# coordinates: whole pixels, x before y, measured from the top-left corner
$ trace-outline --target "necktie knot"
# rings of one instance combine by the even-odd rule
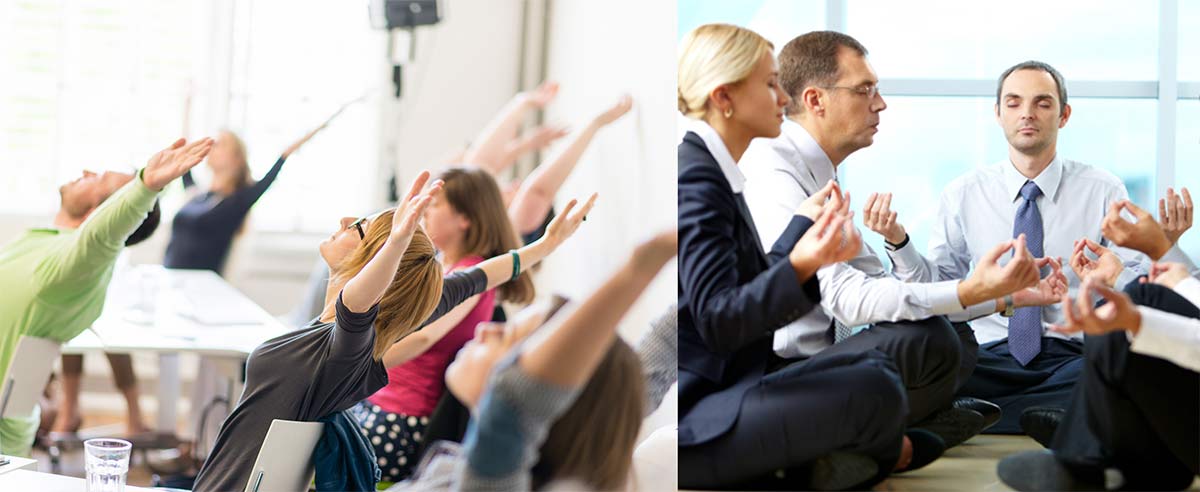
[[[1036,198],[1042,195],[1042,190],[1032,181],[1027,181],[1020,190],[1020,195],[1027,200],[1032,201],[1036,200]]]

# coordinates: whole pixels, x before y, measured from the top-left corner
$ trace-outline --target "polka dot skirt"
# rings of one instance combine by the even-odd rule
[[[378,465],[382,471],[382,481],[398,482],[409,477],[413,472],[418,460],[417,453],[428,424],[428,417],[418,417],[388,412],[367,401],[362,401],[352,408],[352,413],[358,421],[362,433],[373,445]]]

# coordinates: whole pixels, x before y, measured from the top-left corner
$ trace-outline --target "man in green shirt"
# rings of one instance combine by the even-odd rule
[[[212,147],[212,139],[204,138],[188,145],[183,138],[154,155],[136,176],[109,172],[98,174],[88,172],[60,188],[61,204],[51,229],[34,229],[0,249],[0,324],[0,381],[7,381],[7,370],[21,335],[27,335],[66,342],[91,325],[100,315],[117,256],[130,238],[135,242],[147,237],[154,231],[150,224],[139,230],[154,207],[158,192],[204,158]],[[8,416],[0,421],[0,454],[28,456],[35,436],[39,417],[36,411],[32,416]]]

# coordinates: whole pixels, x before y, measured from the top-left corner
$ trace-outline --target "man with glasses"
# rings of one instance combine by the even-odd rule
[[[952,403],[953,395],[973,369],[976,343],[966,323],[952,324],[942,315],[957,312],[989,295],[1003,295],[1023,286],[1011,274],[992,277],[976,275],[966,281],[950,280],[932,284],[929,274],[894,260],[895,268],[889,274],[873,250],[865,244],[857,257],[847,262],[824,267],[817,272],[822,297],[821,308],[776,332],[774,348],[779,355],[791,358],[811,356],[819,352],[858,352],[879,349],[893,358],[907,389],[910,410],[908,424],[934,431],[950,446],[961,443],[998,419],[1000,409],[984,400],[964,399]],[[773,244],[803,201],[823,191],[822,186],[836,178],[836,169],[851,153],[871,145],[886,103],[879,93],[877,77],[866,58],[867,50],[851,36],[825,30],[801,35],[784,46],[779,55],[780,83],[792,98],[780,138],[755,140],[739,164],[747,178],[745,195],[763,244]],[[895,237],[888,236],[888,255],[911,253],[914,249],[901,228]],[[863,218],[888,217],[886,197],[872,197]],[[849,327],[872,324],[867,330],[851,335]]]
[[[995,115],[1009,145],[1007,160],[975,170],[954,180],[944,189],[929,245],[929,259],[913,256],[896,259],[939,280],[964,277],[993,242],[1024,234],[1034,256],[1071,259],[1066,277],[1072,296],[1084,278],[1091,277],[1110,287],[1122,287],[1148,271],[1149,259],[1136,251],[1111,245],[1100,229],[1109,207],[1129,198],[1122,180],[1107,171],[1059,156],[1056,137],[1072,115],[1064,79],[1056,69],[1039,61],[1026,61],[1004,70],[997,83]],[[1047,445],[1062,408],[1066,408],[1083,364],[1082,334],[1071,336],[1048,330],[1050,324],[1064,322],[1060,306],[1053,302],[1027,302],[1023,293],[969,306],[966,313],[980,344],[976,369],[958,394],[991,400],[1003,408],[1003,416],[991,433],[1026,433]],[[1175,243],[1187,227],[1176,227],[1170,248],[1160,261],[1184,263],[1194,274],[1197,269]],[[1173,205],[1180,201],[1168,196]]]

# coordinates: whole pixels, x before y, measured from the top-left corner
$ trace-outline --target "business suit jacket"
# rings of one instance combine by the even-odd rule
[[[744,393],[762,379],[772,358],[772,332],[814,309],[821,298],[816,277],[800,283],[786,256],[813,221],[796,215],[768,254],[764,255],[749,212],[742,198],[735,193],[700,136],[689,131],[678,149],[679,303],[679,446],[702,444],[727,432],[736,422]]]

